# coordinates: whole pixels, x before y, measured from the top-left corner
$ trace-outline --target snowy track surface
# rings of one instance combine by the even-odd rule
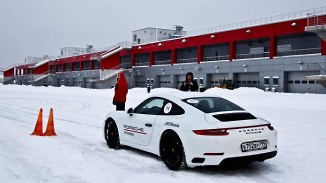
[[[176,172],[168,170],[159,158],[150,154],[127,148],[119,150],[112,150],[108,148],[104,140],[102,127],[104,118],[107,112],[115,109],[112,104],[113,90],[98,90],[62,87],[58,88],[48,87],[12,86],[5,86],[0,84],[0,183],[15,182],[62,182],[73,183],[92,182],[96,183],[105,182],[132,183],[143,182],[167,183],[174,182],[182,183],[197,182],[209,183],[224,182],[232,183],[237,182],[322,182],[326,166],[326,95],[266,93],[257,89],[243,88],[232,91],[217,89],[211,89],[205,92],[222,96],[238,104],[254,114],[270,121],[279,133],[279,151],[276,157],[261,163],[253,163],[249,165],[237,167],[205,167],[183,170]],[[43,128],[45,129],[47,122],[50,108],[54,108],[54,120],[57,137],[44,137],[30,136],[34,127],[40,107],[43,107]],[[145,89],[136,88],[129,90],[127,108],[134,106],[148,96]],[[151,94],[165,92],[179,92],[172,89],[154,89]]]

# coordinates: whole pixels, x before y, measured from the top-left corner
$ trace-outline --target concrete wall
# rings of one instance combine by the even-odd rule
[[[319,54],[314,55],[307,55],[280,57],[276,57],[273,59],[266,58],[252,59],[240,59],[231,61],[208,61],[199,63],[192,63],[168,65],[154,65],[151,67],[145,66],[133,67],[132,69],[124,71],[126,76],[129,88],[138,87],[147,87],[148,82],[153,88],[164,87],[179,88],[187,72],[192,72],[198,81],[203,80],[201,87],[208,88],[220,85],[220,81],[224,78],[233,80],[236,87],[256,87],[265,90],[267,89],[279,92],[314,93],[326,93],[326,89],[317,82],[313,81],[306,81],[305,75],[324,74],[319,70],[326,70],[326,57]],[[26,85],[31,84],[38,86],[46,85],[57,86],[65,85],[66,86],[75,86],[87,88],[110,88],[116,84],[116,77],[114,76],[103,81],[99,81],[100,75],[100,70],[93,71],[77,71],[58,73],[49,76],[36,82],[32,83],[33,79],[31,75],[25,76],[16,76],[13,83]],[[307,66],[313,63],[317,63],[322,69],[317,68],[313,71]]]
[[[179,88],[181,81],[185,80],[185,76],[187,72],[193,72],[195,78],[204,80],[203,87],[209,88],[220,85],[218,81],[224,78],[232,79],[237,87],[256,87],[265,90],[266,88],[280,92],[293,92],[304,93],[308,92],[313,93],[326,93],[326,89],[318,83],[306,82],[305,76],[313,74],[319,74],[315,71],[308,71],[308,64],[317,63],[326,70],[326,57],[318,55],[306,55],[304,56],[300,56],[280,57],[272,59],[265,58],[255,59],[243,59],[231,61],[211,61],[209,62],[181,64],[146,67],[134,67],[132,70],[132,75],[135,80],[133,87],[146,87],[147,79],[153,78],[154,82],[153,87],[168,87]],[[298,83],[293,84],[288,81],[300,80],[300,84]]]

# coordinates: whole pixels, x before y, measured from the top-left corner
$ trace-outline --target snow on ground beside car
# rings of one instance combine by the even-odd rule
[[[38,87],[11,85],[0,85],[0,182],[139,182],[209,182],[321,182],[324,174],[326,159],[323,155],[326,151],[326,136],[324,132],[326,125],[326,110],[325,105],[326,95],[308,94],[291,94],[264,92],[258,89],[248,88],[242,88],[234,90],[210,89],[205,92],[224,97],[234,102],[256,115],[270,121],[279,133],[279,152],[276,157],[261,163],[253,163],[249,165],[237,167],[209,167],[189,169],[176,172],[168,170],[159,158],[150,154],[127,148],[120,150],[113,150],[108,148],[103,137],[103,121],[107,112],[114,109],[112,98],[114,93],[113,89],[99,90],[65,87]],[[43,107],[43,129],[46,125],[50,108],[54,108],[54,120],[57,137],[38,137],[29,135],[33,131],[40,106]],[[153,89],[149,95],[145,88],[135,88],[128,91],[126,108],[133,107],[150,95],[162,93],[183,93],[177,90],[165,88]]]

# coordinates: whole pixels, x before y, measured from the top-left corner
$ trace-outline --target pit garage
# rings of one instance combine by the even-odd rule
[[[171,88],[172,86],[171,80],[171,76],[169,75],[159,75],[161,76],[157,76],[158,87],[161,88]]]
[[[253,72],[255,73],[238,73],[234,74],[234,83],[236,86],[237,87],[255,87],[259,88],[259,73],[257,72]]]
[[[318,82],[311,80],[308,81],[306,78],[307,74],[307,72],[303,71],[296,71],[294,72],[286,72],[285,74],[285,78],[286,92],[293,93],[314,93],[316,92],[316,88],[320,87]],[[313,75],[318,73],[309,73]]]
[[[135,87],[146,87],[146,80],[145,76],[136,76],[135,79]]]
[[[229,74],[227,73],[221,73],[217,74],[208,74],[207,76],[208,84],[208,88],[213,87],[219,87],[221,83],[221,82],[225,77],[225,79],[229,79]]]

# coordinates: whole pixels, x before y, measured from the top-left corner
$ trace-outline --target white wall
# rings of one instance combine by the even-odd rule
[[[60,56],[71,56],[85,54],[87,53],[87,49],[86,48],[72,47],[64,47],[66,48],[61,48],[60,51]]]
[[[161,40],[165,40],[172,36],[176,35],[176,30],[169,29],[151,28],[146,28],[140,30],[132,31],[132,43],[133,45],[142,44],[159,41]],[[181,34],[184,35],[186,34],[186,31],[182,31]],[[136,35],[136,40],[134,39],[134,35]],[[140,43],[138,43],[138,39],[140,39]],[[156,38],[157,35],[157,40]]]
[[[0,73],[0,83],[3,83],[3,75],[4,74]]]

